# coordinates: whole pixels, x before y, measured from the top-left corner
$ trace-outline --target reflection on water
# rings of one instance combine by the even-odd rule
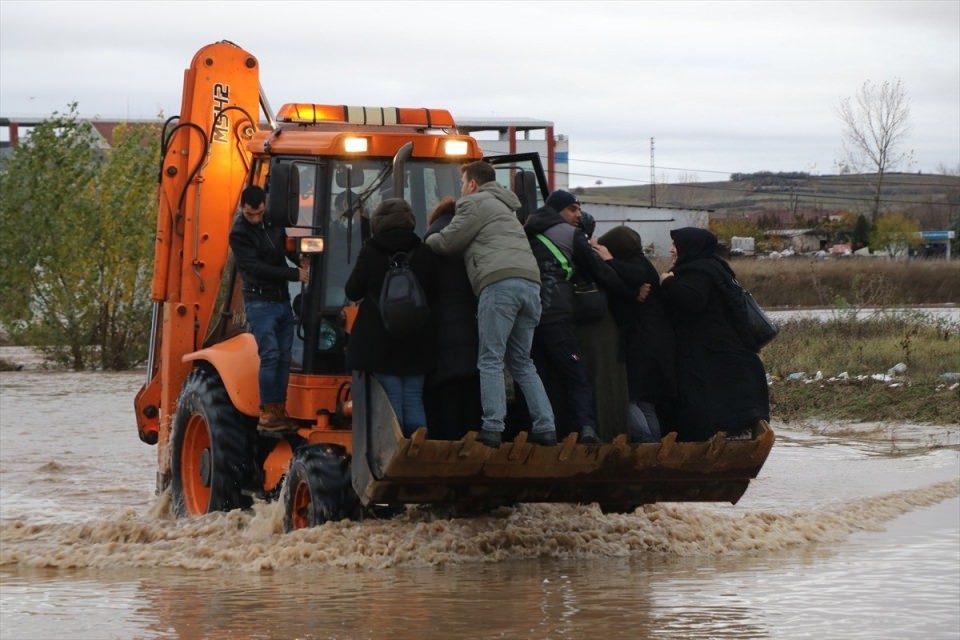
[[[0,639],[57,638],[67,629],[71,638],[320,638],[369,639],[657,637],[698,638],[891,637],[956,638],[960,632],[960,465],[958,429],[900,425],[798,425],[778,429],[778,441],[764,469],[738,505],[651,504],[631,514],[602,514],[595,506],[525,505],[481,517],[451,520],[427,508],[417,508],[392,521],[343,522],[283,536],[278,504],[258,504],[254,510],[178,521],[169,517],[167,499],[152,492],[156,450],[139,442],[132,416],[132,396],[143,380],[140,374],[0,373]]]

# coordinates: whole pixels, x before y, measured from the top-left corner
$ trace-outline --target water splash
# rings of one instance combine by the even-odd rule
[[[644,506],[629,514],[604,514],[595,506],[531,504],[501,509],[482,517],[452,518],[428,508],[410,508],[396,519],[337,522],[288,534],[282,533],[283,502],[256,503],[251,511],[208,514],[198,518],[174,519],[170,516],[168,492],[158,497],[145,515],[127,508],[108,518],[82,523],[29,524],[24,518],[0,522],[0,566],[67,568],[162,567],[201,570],[229,569],[252,572],[328,566],[375,569],[403,566],[432,566],[545,557],[565,558],[626,557],[638,554],[662,554],[675,557],[726,556],[839,543],[855,532],[881,530],[888,521],[913,510],[930,506],[960,494],[958,482],[947,481],[916,489],[894,492],[819,511],[781,514],[760,511],[734,515],[705,506],[670,503]]]

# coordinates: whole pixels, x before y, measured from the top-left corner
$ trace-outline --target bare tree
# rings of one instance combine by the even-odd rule
[[[902,146],[909,131],[909,100],[900,80],[884,81],[879,87],[867,80],[855,95],[841,100],[838,114],[844,125],[843,144],[846,157],[840,165],[849,166],[862,173],[868,172],[874,175],[872,182],[873,200],[871,210],[871,222],[876,225],[880,212],[880,202],[885,175],[902,163],[909,164],[912,160],[912,150],[904,150]]]
[[[953,167],[951,167],[946,164],[942,162],[938,164],[935,172],[940,175],[951,176],[960,176],[960,163]]]

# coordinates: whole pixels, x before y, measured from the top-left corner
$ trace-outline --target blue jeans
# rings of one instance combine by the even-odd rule
[[[286,401],[291,359],[291,350],[294,334],[295,322],[290,302],[273,302],[256,300],[245,303],[247,323],[256,340],[260,362],[258,380],[261,405],[272,403],[281,403]]]
[[[420,427],[427,425],[426,415],[423,398],[425,375],[395,375],[380,373],[373,373],[374,377],[380,382],[393,408],[405,436],[409,437]]]
[[[478,357],[483,415],[482,428],[490,431],[503,432],[506,413],[506,397],[504,377],[504,367],[508,370],[523,394],[532,419],[532,432],[539,433],[555,431],[554,415],[547,395],[530,355],[534,332],[539,322],[541,309],[539,284],[522,278],[509,278],[489,285],[481,291],[478,300],[479,353]]]
[[[659,442],[662,435],[659,421],[654,404],[646,401],[637,401],[630,406],[629,434],[630,442]]]

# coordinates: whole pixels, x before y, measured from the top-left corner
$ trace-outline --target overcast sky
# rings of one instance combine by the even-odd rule
[[[0,117],[45,117],[76,100],[82,116],[149,118],[179,111],[183,72],[200,46],[230,39],[260,59],[262,84],[273,108],[293,101],[450,109],[455,117],[520,117],[554,121],[555,133],[569,136],[570,186],[650,182],[650,138],[654,138],[657,182],[725,180],[730,173],[769,170],[833,174],[841,151],[840,99],[853,96],[865,81],[901,80],[910,100],[910,130],[906,146],[914,151],[913,172],[960,168],[960,0],[759,2],[531,2],[361,2],[119,2],[0,0]]]

